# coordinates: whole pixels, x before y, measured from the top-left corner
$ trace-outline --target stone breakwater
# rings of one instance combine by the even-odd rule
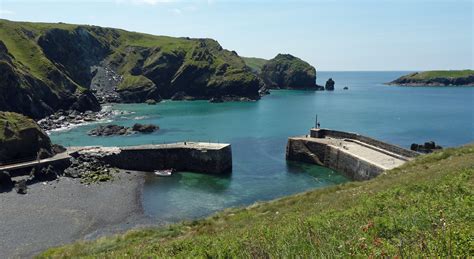
[[[152,145],[131,146],[127,147],[69,147],[66,152],[58,154],[51,158],[26,162],[15,164],[0,166],[0,171],[8,171],[14,173],[19,170],[24,172],[35,168],[39,170],[50,165],[59,166],[66,169],[74,158],[88,156],[105,163],[113,168],[138,171],[150,171],[165,169],[174,169],[178,171],[188,171],[200,173],[209,173],[218,174],[231,172],[232,168],[232,152],[230,144],[207,143],[197,142],[181,142],[177,143]]]
[[[166,169],[174,169],[178,171],[189,171],[193,172],[217,174],[230,173],[232,169],[232,153],[230,144],[205,143],[197,142],[181,142],[177,143],[156,145],[148,145],[114,148],[100,148],[96,151],[107,153],[101,157],[107,163],[114,167],[127,170],[146,171],[150,171]],[[93,149],[89,152],[96,152]]]
[[[377,176],[384,171],[400,166],[414,157],[418,155],[418,153],[384,142],[358,134],[324,129],[312,129],[310,135],[298,137],[289,138],[287,146],[286,155],[287,160],[297,161],[316,164],[327,167],[342,173],[354,180],[367,180]]]

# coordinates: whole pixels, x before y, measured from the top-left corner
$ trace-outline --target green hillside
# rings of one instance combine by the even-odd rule
[[[474,254],[472,243],[474,234],[474,144],[460,148],[448,149],[425,156],[421,156],[399,168],[393,169],[370,181],[350,183],[312,191],[268,202],[256,204],[247,208],[229,209],[205,219],[173,225],[163,228],[131,231],[123,235],[105,238],[96,241],[76,243],[44,252],[41,257],[87,257],[91,258],[140,257],[232,257],[240,258],[257,257],[299,257],[303,258],[320,257],[383,257],[387,256],[408,257],[468,257]]]
[[[268,60],[260,58],[250,57],[242,57],[242,58],[247,66],[253,70],[251,71],[257,72],[255,73],[260,73],[263,66]]]
[[[113,70],[123,78],[117,86],[119,92],[125,102],[143,102],[148,99],[170,98],[175,93],[182,92],[190,96],[206,99],[218,96],[243,97],[250,99],[259,99],[258,91],[261,86],[258,79],[235,52],[223,49],[218,42],[212,39],[201,39],[179,38],[152,35],[96,26],[55,23],[42,23],[16,22],[0,19],[0,71],[11,76],[0,78],[0,91],[5,92],[17,92],[15,101],[0,98],[0,110],[15,111],[35,117],[41,117],[58,109],[69,109],[79,95],[89,88],[94,75],[90,68],[97,66],[104,66]],[[16,103],[25,103],[24,107],[17,107]]]
[[[474,70],[436,70],[438,71],[433,71],[417,72],[406,75],[399,78],[389,83],[391,84],[408,85],[474,85]]]

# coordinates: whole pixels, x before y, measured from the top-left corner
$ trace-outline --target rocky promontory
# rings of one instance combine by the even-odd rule
[[[0,112],[0,163],[8,163],[21,160],[34,160],[38,158],[43,158],[51,156],[53,152],[51,141],[45,132],[31,119],[19,114],[11,112]]]
[[[58,23],[40,23],[16,22],[0,19],[0,75],[0,90],[3,94],[0,98],[0,110],[18,112],[36,119],[41,119],[60,110],[75,110],[82,112],[90,110],[96,112],[100,110],[100,103],[116,102],[133,103],[142,103],[148,100],[158,102],[162,99],[169,99],[177,94],[193,99],[206,99],[219,98],[223,100],[258,100],[260,96],[259,91],[263,84],[235,51],[226,50],[216,41],[212,39],[175,38],[171,37],[150,35],[109,28]]]
[[[387,84],[390,85],[415,86],[474,86],[474,70],[445,70],[441,71],[435,71],[417,72],[406,75],[399,78]]]
[[[266,62],[263,66],[259,75],[265,84],[266,87],[270,89],[304,89],[321,90],[321,86],[316,85],[316,69],[306,62],[296,57],[289,54],[278,54],[276,57]]]

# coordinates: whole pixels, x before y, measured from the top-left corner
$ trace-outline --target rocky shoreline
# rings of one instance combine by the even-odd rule
[[[87,123],[91,123],[105,120],[111,118],[113,115],[113,110],[103,109],[98,112],[88,111],[84,112],[80,112],[75,110],[71,110],[63,111],[65,110],[60,110],[53,114],[49,116],[37,121],[38,125],[47,132],[63,129],[67,129],[72,127],[81,125]]]

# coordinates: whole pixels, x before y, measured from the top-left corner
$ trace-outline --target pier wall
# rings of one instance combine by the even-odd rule
[[[367,180],[376,177],[385,170],[382,167],[349,153],[327,144],[296,138],[290,138],[287,145],[286,156],[287,160],[309,163],[315,164],[329,168],[342,173],[351,179],[358,181]]]
[[[120,148],[120,152],[112,153],[103,157],[104,161],[114,167],[128,170],[149,171],[168,169],[172,168],[179,171],[186,171],[217,174],[232,172],[232,153],[230,145],[222,144],[215,144],[219,147],[214,147],[208,148],[211,144],[206,147],[202,147],[190,144],[189,145],[179,144],[166,144],[164,145],[152,145],[128,147]]]
[[[353,133],[324,129],[311,129],[309,136],[295,137],[288,139],[286,154],[286,160],[296,161],[315,164],[329,168],[344,174],[353,180],[367,180],[377,176],[386,170],[399,166],[409,160],[418,155],[418,153],[385,142],[361,135]]]
[[[373,146],[378,147],[384,150],[407,157],[414,157],[420,154],[410,150],[405,149],[401,147],[388,143],[375,139],[369,137],[354,133],[333,130],[327,129],[311,129],[310,136],[314,138],[326,138],[328,137],[342,139],[350,139],[359,141]]]

